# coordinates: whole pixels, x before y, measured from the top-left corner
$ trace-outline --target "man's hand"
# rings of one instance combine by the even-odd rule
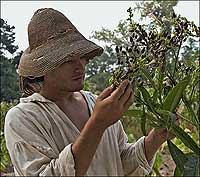
[[[99,96],[96,103],[92,117],[93,118],[94,118],[97,125],[101,126],[105,129],[116,122],[122,117],[124,112],[127,111],[130,106],[133,102],[133,92],[131,88],[130,83],[128,80],[124,80],[121,85],[115,90],[111,87],[106,88]]]
[[[160,147],[167,139],[168,138],[172,139],[175,138],[175,135],[167,131],[166,127],[165,129],[158,130],[152,129],[150,132],[146,138],[145,136],[145,152],[147,160],[148,161],[152,160],[153,157],[156,152]],[[180,117],[178,116],[177,115],[175,124],[179,125],[180,123]]]
[[[109,87],[102,92],[99,96],[96,103],[93,113],[85,125],[83,129],[78,137],[72,146],[72,151],[74,155],[75,165],[75,176],[83,176],[85,175],[90,164],[92,160],[96,150],[106,128],[111,125],[118,121],[123,114],[133,102],[133,95],[132,90],[130,86],[130,81],[126,80],[115,90],[111,87]]]

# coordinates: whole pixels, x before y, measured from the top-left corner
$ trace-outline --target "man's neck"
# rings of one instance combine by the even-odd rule
[[[67,102],[72,102],[74,101],[76,96],[75,92],[66,92],[68,91],[63,92],[53,91],[53,92],[49,90],[47,91],[42,89],[40,92],[40,94],[49,100],[50,100],[56,103],[63,104]]]

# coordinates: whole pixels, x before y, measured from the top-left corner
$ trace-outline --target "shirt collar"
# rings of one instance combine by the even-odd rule
[[[50,102],[52,103],[53,102],[49,100],[44,97],[38,93],[36,93],[32,94],[32,95],[25,98],[20,98],[20,103],[36,102],[47,102],[45,103]]]

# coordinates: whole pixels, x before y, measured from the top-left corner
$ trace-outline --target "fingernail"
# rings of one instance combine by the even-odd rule
[[[117,88],[116,87],[113,83],[111,86],[112,91],[113,90]]]

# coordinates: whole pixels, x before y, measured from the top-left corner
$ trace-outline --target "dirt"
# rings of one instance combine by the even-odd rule
[[[162,152],[163,163],[160,169],[160,174],[163,176],[173,176],[174,171],[176,166],[169,152],[168,148],[165,148]]]

